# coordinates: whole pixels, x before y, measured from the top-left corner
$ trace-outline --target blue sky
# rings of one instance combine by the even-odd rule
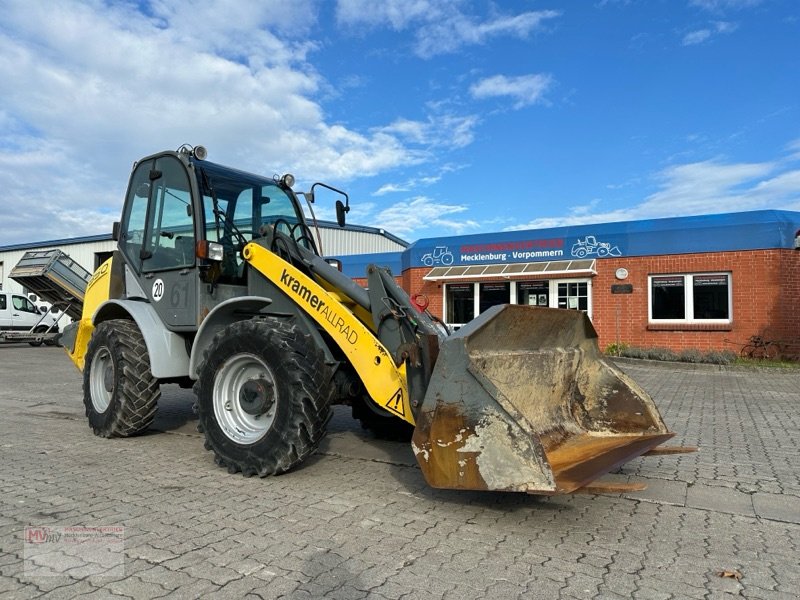
[[[0,245],[108,232],[119,213],[132,162],[143,155],[189,143],[206,145],[210,160],[265,174],[294,172],[302,189],[319,179],[347,190],[351,196],[350,222],[381,227],[410,241],[434,236],[771,208],[800,210],[800,3],[793,0],[633,0],[473,2],[452,0],[330,0],[191,2],[184,0],[141,2],[5,1],[0,20]],[[318,206],[322,217],[333,217],[331,206]]]

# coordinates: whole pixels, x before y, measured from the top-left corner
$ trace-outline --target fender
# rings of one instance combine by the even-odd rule
[[[254,296],[243,296],[229,299],[214,307],[204,319],[195,337],[192,347],[188,375],[194,380],[199,378],[198,370],[203,361],[205,351],[214,337],[220,330],[233,323],[242,320],[241,313],[256,313],[273,302],[270,298]]]
[[[131,318],[137,325],[143,336],[149,355],[151,371],[154,377],[159,378],[187,377],[189,373],[189,357],[186,347],[185,338],[166,329],[151,304],[141,301],[114,299],[106,302],[99,306],[92,317],[92,322],[94,326],[104,321],[119,318]]]

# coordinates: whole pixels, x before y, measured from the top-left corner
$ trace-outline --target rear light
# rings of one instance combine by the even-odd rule
[[[223,247],[221,244],[205,240],[197,241],[196,248],[196,255],[198,258],[216,261],[222,261],[224,254]]]

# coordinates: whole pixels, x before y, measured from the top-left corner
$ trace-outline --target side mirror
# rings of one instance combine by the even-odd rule
[[[119,241],[120,237],[121,228],[121,224],[118,220],[113,223],[112,230],[112,240],[115,241]]]
[[[349,211],[349,206],[345,206],[340,200],[336,200],[336,214],[337,222],[340,227],[344,227],[346,222],[345,214]]]
[[[312,185],[310,192],[304,194],[307,200],[311,194],[311,198],[310,202],[314,202],[316,199],[316,188],[321,188],[326,189],[344,198],[344,204],[341,200],[337,200],[335,204],[337,224],[341,227],[345,227],[345,215],[350,211],[349,202],[349,198],[347,194],[341,190],[320,182],[317,182]]]

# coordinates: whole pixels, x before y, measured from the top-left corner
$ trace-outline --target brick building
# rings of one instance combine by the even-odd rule
[[[797,248],[800,230],[800,212],[776,211],[748,212],[492,233],[419,240],[403,252],[343,257],[345,272],[363,283],[367,263],[388,264],[405,290],[422,302],[426,298],[433,313],[456,328],[495,304],[516,303],[587,311],[599,334],[601,348],[615,342],[641,347],[710,350],[736,349],[730,342],[742,343],[753,335],[796,342],[800,339],[800,252]]]

